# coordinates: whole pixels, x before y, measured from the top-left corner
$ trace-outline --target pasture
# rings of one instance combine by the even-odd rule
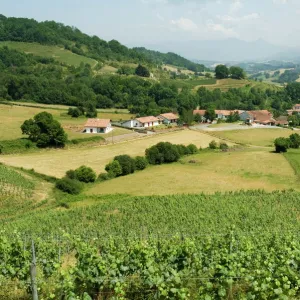
[[[284,155],[286,158],[290,163],[293,168],[295,173],[299,178],[300,180],[300,149],[289,149]]]
[[[199,147],[208,147],[209,143],[215,138],[203,133],[189,130],[180,131],[144,137],[133,141],[116,144],[104,145],[100,146],[75,148],[69,149],[50,149],[46,151],[43,150],[38,153],[34,153],[21,155],[14,155],[0,156],[0,162],[14,166],[23,167],[26,169],[33,169],[37,172],[58,177],[62,177],[67,170],[74,169],[82,165],[86,165],[93,168],[98,173],[103,172],[106,164],[113,159],[116,155],[127,154],[133,156],[144,155],[145,149],[162,141],[178,144],[183,144],[187,145],[193,143]]]
[[[204,151],[199,154],[186,157],[177,163],[155,166],[151,166],[143,171],[96,184],[87,192],[89,195],[96,194],[101,194],[124,193],[132,195],[163,195],[184,193],[185,194],[222,192],[255,189],[263,189],[267,191],[280,190],[293,188],[300,190],[298,179],[289,163],[283,155],[271,153],[263,150],[241,150],[234,152],[210,152]]]
[[[94,68],[98,63],[96,60],[83,56],[73,53],[63,48],[60,48],[56,46],[43,45],[36,43],[15,42],[9,41],[0,42],[0,47],[3,46],[23,52],[37,56],[53,58],[59,62],[78,67],[82,63],[89,64]]]
[[[34,104],[29,106],[20,106],[12,105],[12,106],[0,104],[0,140],[10,140],[20,138],[22,137],[22,133],[20,127],[25,120],[32,118],[37,114],[43,111],[51,113],[55,119],[59,121],[68,134],[69,139],[78,138],[82,138],[92,136],[88,134],[82,134],[83,127],[87,119],[83,117],[77,118],[73,118],[66,114],[68,107],[64,106],[51,106],[36,104],[39,107],[34,107]],[[98,114],[98,118],[109,119],[114,121],[127,120],[134,116],[125,112],[116,113],[111,110],[106,111],[102,110]],[[113,134],[116,135],[130,133],[130,130],[116,128]],[[104,137],[108,135],[102,134],[100,135]]]
[[[274,140],[279,137],[288,137],[294,132],[290,129],[274,128],[257,128],[255,129],[237,130],[217,131],[213,131],[213,135],[220,138],[232,141],[232,142],[252,145],[256,146],[269,147],[274,147]]]

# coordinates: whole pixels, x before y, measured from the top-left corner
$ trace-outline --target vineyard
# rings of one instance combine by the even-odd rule
[[[297,299],[300,295],[300,277],[299,270],[300,260],[299,217],[300,205],[298,192],[290,191],[267,193],[260,191],[250,191],[211,195],[188,195],[140,197],[133,197],[125,195],[67,197],[59,209],[38,210],[9,222],[0,222],[2,229],[0,240],[0,297],[10,295],[10,299],[31,299],[30,269],[32,253],[31,244],[34,240],[37,263],[37,276],[36,281],[40,298],[45,299]]]

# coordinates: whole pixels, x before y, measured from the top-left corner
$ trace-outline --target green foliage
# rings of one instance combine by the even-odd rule
[[[246,76],[244,70],[240,67],[236,66],[232,66],[231,68],[230,66],[229,73],[232,79],[245,79]]]
[[[100,173],[98,177],[98,181],[103,182],[101,181],[105,181],[111,179],[110,174],[106,173]]]
[[[135,156],[135,165],[137,170],[143,170],[147,167],[148,163],[148,162],[146,158],[141,156],[137,156],[136,158]]]
[[[220,142],[219,148],[222,150],[226,150],[230,147],[226,144],[228,143],[222,142]]]
[[[105,139],[101,136],[90,136],[90,137],[74,139],[70,140],[69,142],[76,145],[79,144],[87,143],[98,142],[102,141]]]
[[[174,145],[168,142],[161,142],[147,149],[146,150],[146,157],[149,163],[152,164],[159,164],[175,162],[179,160],[180,156],[176,145]]]
[[[198,153],[198,149],[196,145],[192,144],[189,144],[187,147],[187,148],[189,152],[189,154],[194,154]]]
[[[106,165],[105,169],[107,172],[109,177],[112,178],[117,177],[122,175],[122,168],[118,160],[113,160],[113,161]]]
[[[114,160],[118,161],[121,167],[122,171],[121,176],[124,176],[129,174],[134,173],[134,172],[136,168],[135,164],[135,160],[128,155],[119,155],[114,158]]]
[[[239,113],[236,111],[234,113],[230,113],[230,114],[227,119],[226,122],[229,123],[233,123],[239,121],[240,119]]]
[[[300,147],[300,135],[296,133],[289,136],[291,137],[289,137],[290,143],[290,148],[294,148],[296,149]]]
[[[198,123],[202,122],[203,120],[202,116],[201,115],[197,113],[198,114],[194,115],[194,121]]]
[[[89,118],[96,118],[97,116],[97,112],[96,105],[94,103],[90,102],[86,104],[86,117]]]
[[[5,140],[0,142],[0,154],[10,154],[26,152],[27,151],[37,149],[37,145],[28,139],[23,138],[21,139],[9,140]]]
[[[145,67],[139,64],[135,71],[135,74],[141,77],[150,77],[150,73],[148,69]]]
[[[77,180],[66,177],[59,179],[56,183],[56,188],[66,193],[74,195],[80,194],[83,189],[83,187],[82,183]]]
[[[218,145],[216,141],[214,140],[212,140],[209,144],[209,148],[212,149],[217,149],[218,147]]]
[[[276,154],[277,153],[286,152],[290,145],[290,140],[287,138],[280,137],[280,138],[275,139],[274,143],[275,147]]]
[[[212,123],[213,119],[214,121],[216,117],[215,109],[211,106],[207,108],[205,112],[204,117],[206,120],[210,120]]]
[[[73,118],[77,118],[85,113],[83,111],[78,108],[69,108],[68,111],[68,115],[72,116]]]
[[[82,182],[88,183],[93,182],[96,180],[96,174],[93,170],[92,168],[85,166],[81,166],[74,171],[76,179]]]
[[[64,147],[67,140],[67,136],[63,129],[58,121],[54,120],[52,115],[46,112],[42,112],[34,116],[34,119],[25,120],[21,127],[22,133],[28,135],[30,140],[33,142],[35,142],[38,147],[46,147],[51,146],[60,147]]]
[[[217,65],[215,69],[215,75],[217,79],[224,79],[229,77],[229,70],[226,65]]]

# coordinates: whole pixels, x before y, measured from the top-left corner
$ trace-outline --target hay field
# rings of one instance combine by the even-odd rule
[[[300,190],[298,179],[290,165],[283,155],[271,153],[267,151],[259,151],[247,151],[222,153],[206,152],[184,158],[183,162],[174,164],[155,166],[151,166],[147,169],[127,176],[114,179],[94,185],[87,193],[90,194],[102,194],[123,193],[134,195],[162,195],[183,193],[187,194],[196,193],[213,193],[219,191],[221,192],[254,189],[263,189],[267,191],[279,190],[292,188]],[[189,163],[193,159],[198,163]]]
[[[294,132],[289,129],[273,128],[275,129],[269,128],[255,128],[257,129],[238,130],[218,131],[214,131],[213,134],[214,136],[226,139],[238,143],[248,144],[257,146],[268,147],[273,147],[274,140],[279,137],[288,137]]]
[[[85,147],[60,150],[50,149],[52,150],[44,150],[30,154],[0,156],[0,162],[14,166],[23,167],[27,169],[35,168],[34,170],[41,173],[58,177],[62,177],[67,170],[76,168],[82,165],[86,165],[91,167],[98,173],[103,172],[106,164],[117,155],[128,154],[133,156],[144,155],[145,149],[162,141],[180,144],[188,144],[193,143],[200,147],[207,147],[210,141],[214,139],[208,135],[199,132],[188,130],[183,130],[175,132],[151,136],[132,141],[112,145],[89,147]]]
[[[72,118],[67,115],[67,106],[64,111],[62,106],[56,108],[50,105],[48,109],[46,105],[42,105],[43,108],[23,106],[12,106],[0,104],[0,140],[10,140],[19,138],[23,137],[20,128],[20,127],[24,121],[43,111],[49,112],[53,115],[55,119],[59,121],[66,131],[70,139],[77,138],[83,138],[88,136],[86,135],[82,135],[81,131],[87,119],[83,117],[77,118]],[[123,120],[127,120],[134,116],[134,115],[126,113],[115,113],[110,110],[107,112],[103,111],[98,113],[98,118],[109,119],[116,121]],[[114,135],[120,134],[124,134],[132,132],[130,130],[124,129],[116,129]],[[106,136],[104,133],[102,136]]]

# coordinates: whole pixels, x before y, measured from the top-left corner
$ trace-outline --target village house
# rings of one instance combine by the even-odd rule
[[[289,125],[288,117],[286,116],[281,116],[277,118],[276,119],[276,123],[275,123],[276,125],[287,126]]]
[[[244,112],[245,111],[239,110],[215,110],[216,115],[216,119],[227,120],[230,115],[235,113],[236,111],[240,116],[240,114]]]
[[[300,104],[295,104],[291,110],[287,110],[288,115],[291,115],[295,112],[299,114],[300,116]]]
[[[122,125],[123,127],[134,128],[145,128],[157,126],[159,125],[159,119],[153,116],[146,116],[148,117],[143,117],[130,120],[123,122]]]
[[[179,116],[173,113],[163,113],[165,114],[161,114],[156,118],[158,118],[160,123],[167,124],[172,124],[177,123],[177,122],[179,118]]]
[[[255,124],[269,125],[273,125],[277,122],[276,121],[273,117],[272,113],[271,113],[267,110],[256,110],[254,111],[246,111],[240,114],[240,120],[250,124],[257,123]]]
[[[107,133],[113,130],[112,126],[111,125],[111,120],[109,119],[88,119],[84,127],[84,132],[87,133]]]

